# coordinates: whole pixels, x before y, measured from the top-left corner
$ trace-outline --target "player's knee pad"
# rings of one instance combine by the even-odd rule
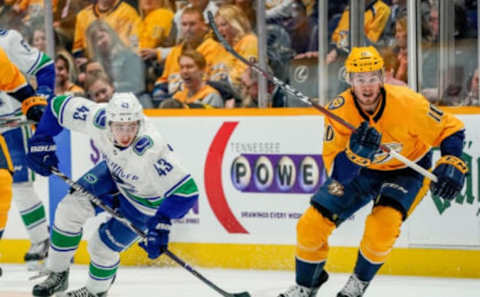
[[[88,246],[87,248],[92,261],[93,262],[98,265],[107,266],[111,266],[116,264],[119,260],[119,252],[113,250],[108,246],[104,243],[100,236],[101,229],[95,231],[88,241]]]
[[[8,214],[10,208],[12,196],[12,187],[13,179],[11,173],[6,169],[0,169],[0,230],[4,229],[6,225]]]
[[[375,206],[370,214],[367,218],[365,226],[365,229],[360,249],[364,257],[373,263],[384,263],[394,244],[400,233],[400,228],[402,224],[402,213],[396,209],[388,206]]]
[[[61,230],[71,232],[79,232],[87,219],[94,216],[95,212],[93,207],[89,200],[85,197],[74,193],[66,196],[58,205],[55,214],[55,220],[54,225]]]
[[[298,258],[311,262],[319,262],[326,259],[328,251],[328,238],[336,226],[333,222],[326,218],[317,210],[311,206],[306,210],[297,223],[297,242],[296,253]]]

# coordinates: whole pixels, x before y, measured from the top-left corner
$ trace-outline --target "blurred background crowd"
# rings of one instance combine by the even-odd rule
[[[53,15],[54,57],[56,68],[56,94],[78,94],[99,102],[107,102],[114,91],[130,91],[136,94],[145,108],[230,108],[259,106],[259,76],[225,50],[216,38],[208,24],[206,12],[210,11],[215,17],[215,22],[224,39],[239,53],[250,61],[256,63],[259,57],[259,46],[265,45],[268,71],[311,97],[321,97],[320,102],[324,103],[349,86],[342,78],[343,64],[349,50],[349,0],[329,0],[327,14],[327,51],[319,51],[319,0],[262,0],[262,17],[258,17],[256,0],[51,0]],[[416,30],[417,56],[414,70],[418,75],[414,86],[430,100],[440,105],[455,106],[479,105],[477,0],[445,0],[448,5],[437,0],[417,0]],[[411,85],[409,71],[408,47],[409,23],[406,0],[365,0],[363,13],[365,42],[378,48],[385,60],[385,83]],[[0,28],[18,30],[29,44],[47,53],[47,31],[44,0],[0,0]],[[300,106],[299,101],[269,82],[266,87],[267,106],[274,107]],[[321,58],[327,68],[327,89],[319,96],[318,83],[318,64]],[[258,38],[257,32],[264,32],[264,38]],[[443,63],[446,55],[449,63]]]

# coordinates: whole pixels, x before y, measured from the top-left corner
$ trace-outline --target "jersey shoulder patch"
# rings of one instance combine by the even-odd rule
[[[134,144],[133,145],[133,150],[137,155],[142,156],[149,148],[153,146],[154,143],[151,137],[145,135],[136,140]]]
[[[337,96],[329,102],[327,107],[330,111],[331,110],[337,109],[341,107],[345,104],[345,100],[344,97],[340,96]]]
[[[106,112],[105,108],[100,108],[96,113],[93,118],[93,122],[94,126],[100,129],[105,129],[106,127]]]
[[[8,30],[4,28],[0,28],[0,36],[3,36],[7,34],[8,32]]]

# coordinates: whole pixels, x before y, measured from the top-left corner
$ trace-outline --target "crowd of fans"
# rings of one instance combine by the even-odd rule
[[[114,91],[129,91],[135,93],[145,108],[229,108],[258,106],[257,74],[226,51],[216,39],[207,23],[206,12],[211,12],[222,36],[238,53],[254,63],[258,60],[258,48],[255,0],[120,0],[52,0],[55,43],[56,94],[80,94],[96,101],[107,101]],[[328,97],[332,97],[348,86],[340,79],[344,61],[349,51],[349,0],[330,0],[328,4],[328,28],[329,48],[326,57],[318,56],[318,0],[265,0],[268,62],[270,72],[286,82],[290,81],[289,66],[292,60],[313,59],[324,59],[328,66],[329,80]],[[421,0],[421,52],[422,75],[420,79],[421,91],[430,101],[443,105],[478,105],[478,69],[472,61],[476,61],[477,28],[476,1],[455,0],[455,66],[451,68],[451,80],[443,91],[438,88],[439,32],[439,11],[438,0]],[[385,82],[400,85],[408,84],[407,11],[406,0],[365,0],[364,27],[366,42],[377,47],[385,59]],[[0,0],[0,27],[19,30],[31,45],[46,52],[43,0]],[[286,106],[289,102],[284,93],[273,85],[268,85],[267,90],[272,107]]]

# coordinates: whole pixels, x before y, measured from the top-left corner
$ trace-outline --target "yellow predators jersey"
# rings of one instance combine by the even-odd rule
[[[4,91],[8,93],[12,93],[17,91],[28,85],[25,78],[19,70],[9,59],[7,55],[4,50],[0,48],[0,91]]]
[[[172,25],[172,21],[174,16],[173,12],[167,9],[160,8],[153,11],[143,18],[138,24],[139,44],[139,48],[155,48],[161,45],[162,42],[166,39],[170,32]]]
[[[217,90],[208,85],[204,85],[198,92],[189,97],[188,91],[189,90],[185,89],[174,94],[173,98],[176,99],[181,102],[186,104],[191,103],[202,101],[204,98],[213,93],[214,94],[220,95]]]
[[[258,42],[257,38],[255,34],[247,34],[234,45],[234,50],[242,56],[248,60],[254,63],[258,62]],[[232,55],[228,54],[229,60],[230,58],[229,64],[232,68],[230,72],[230,78],[233,85],[235,86],[240,84],[241,75],[245,72],[248,66]]]
[[[206,61],[206,79],[211,80],[219,80],[227,78],[229,66],[228,53],[222,46],[222,45],[210,38],[206,38],[195,50],[202,54]],[[181,88],[182,81],[180,75],[180,68],[177,60],[182,52],[182,43],[172,48],[171,52],[168,55],[165,62],[164,70],[161,77],[157,79],[157,84],[168,83],[168,90],[170,94],[182,89]]]
[[[421,95],[406,87],[384,84],[385,95],[373,115],[366,114],[356,103],[350,88],[329,102],[327,109],[356,127],[366,120],[382,134],[382,144],[387,146],[413,161],[418,161],[434,146],[439,146],[443,139],[464,128],[463,123],[451,114],[442,111],[428,101]],[[327,171],[330,175],[336,155],[346,149],[352,131],[332,119],[325,117],[325,130],[323,148],[323,157]],[[407,167],[401,162],[392,158],[386,153],[376,153],[375,160],[368,168],[376,170],[394,170]]]
[[[364,31],[368,39],[373,42],[377,42],[381,35],[385,27],[391,12],[390,6],[379,0],[376,1],[366,9],[364,16]],[[332,35],[332,40],[338,45],[348,37],[349,25],[349,11],[347,8],[343,13],[339,22],[337,26]]]
[[[137,24],[140,19],[135,9],[129,5],[120,0],[118,0],[114,5],[112,9],[103,13],[97,10],[96,5],[89,5],[80,11],[76,18],[73,48],[73,53],[76,54],[86,49],[86,32],[90,24],[97,19],[101,19],[110,25],[114,31],[118,33],[121,40],[128,46],[136,47],[138,44]]]

